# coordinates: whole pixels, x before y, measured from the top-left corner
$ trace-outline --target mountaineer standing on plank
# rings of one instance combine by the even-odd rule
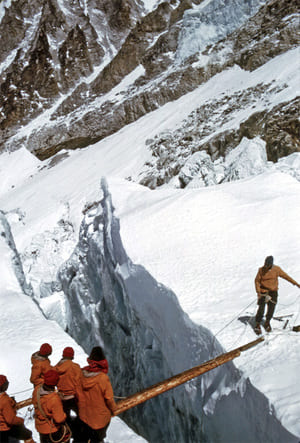
[[[273,265],[274,260],[272,255],[265,258],[264,266],[259,269],[255,279],[255,286],[258,298],[257,300],[258,308],[255,319],[256,321],[255,331],[257,334],[261,334],[261,329],[260,324],[264,315],[265,305],[268,305],[265,324],[264,325],[265,330],[269,333],[272,329],[270,323],[274,313],[278,296],[278,277],[280,277],[295,285],[300,289],[300,285],[281,269],[279,266]]]
[[[102,442],[106,436],[106,431],[109,425],[113,412],[116,408],[116,404],[114,400],[112,387],[108,375],[108,363],[101,347],[94,347],[88,359],[88,365],[82,369],[81,387],[78,392],[79,402],[79,416],[81,420],[81,436],[79,440],[74,439],[74,442],[84,443],[89,441],[96,442]]]
[[[32,432],[25,427],[23,418],[16,416],[16,403],[14,398],[8,396],[6,392],[8,388],[9,383],[5,375],[0,375],[0,443],[8,443],[12,437],[17,440],[23,440],[27,443],[34,443],[34,440],[32,438]]]
[[[44,379],[44,375],[51,367],[50,361],[48,357],[52,354],[52,349],[51,344],[45,343],[41,345],[40,350],[31,355],[31,361],[32,365],[30,381],[35,387],[40,384],[42,384]]]

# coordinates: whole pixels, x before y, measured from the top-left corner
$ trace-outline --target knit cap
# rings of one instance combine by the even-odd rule
[[[45,343],[43,344],[42,344],[40,348],[39,353],[42,356],[47,356],[51,354],[52,352],[52,348],[50,344],[46,343]]]
[[[7,379],[5,375],[0,375],[0,389],[7,381]]]
[[[264,266],[265,265],[267,267],[271,268],[273,265],[274,260],[273,256],[267,256],[265,260]]]
[[[67,357],[72,358],[74,357],[74,349],[71,347],[66,347],[65,349],[64,347],[63,354],[62,353],[63,357]]]
[[[52,369],[49,369],[44,375],[44,384],[46,384],[48,386],[56,386],[59,380],[59,374],[56,370]]]

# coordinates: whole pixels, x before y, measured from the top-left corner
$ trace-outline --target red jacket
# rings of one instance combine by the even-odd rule
[[[37,386],[43,383],[44,379],[44,374],[50,369],[52,369],[50,362],[50,361],[47,357],[41,356],[36,352],[31,356],[31,360],[32,366],[31,373],[30,382],[34,384],[34,386]]]
[[[62,423],[66,420],[66,415],[63,410],[62,403],[58,393],[55,391],[46,391],[42,385],[35,387],[33,394],[33,403],[35,410],[35,425],[38,432],[44,434],[48,434],[56,432],[59,428]],[[38,398],[38,390],[40,394],[40,405],[46,416],[44,416],[39,407]]]
[[[58,390],[62,398],[65,399],[73,398],[75,395],[82,376],[81,368],[78,364],[69,359],[63,359],[54,367],[58,372],[60,376],[59,381],[57,385]]]
[[[6,392],[2,392],[1,394],[0,392],[0,431],[5,431],[10,430],[13,425],[18,425],[23,424],[23,419],[19,417],[16,416],[16,413],[15,402],[12,398],[8,396]]]
[[[100,429],[106,426],[110,422],[113,412],[116,407],[113,396],[113,390],[108,375],[102,372],[89,372],[85,370],[82,370],[81,388],[78,393],[79,401],[79,413],[80,419],[94,429]]]

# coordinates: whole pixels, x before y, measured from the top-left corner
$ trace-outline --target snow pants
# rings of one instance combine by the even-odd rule
[[[275,309],[277,303],[278,293],[277,291],[270,291],[265,295],[269,295],[271,296],[271,300],[267,303],[267,307],[266,320],[268,322],[272,319]],[[258,308],[255,319],[257,323],[261,323],[264,314],[266,302],[265,300],[265,296],[261,296],[258,302]]]
[[[65,442],[69,442],[70,440],[70,434],[68,433],[64,434],[64,430],[65,431],[63,426],[61,426],[61,428],[57,431],[51,434],[43,434],[39,433],[41,443],[53,443],[53,439],[54,441]]]
[[[10,430],[6,431],[0,431],[0,442],[3,443],[7,443],[13,440],[10,439],[15,439],[12,441],[21,440],[26,440],[31,438],[32,436],[32,432],[28,429],[22,424],[23,425],[13,425]]]
[[[73,411],[78,417],[78,404],[76,398],[72,398],[68,400],[62,400],[62,403],[64,411],[67,416],[66,422],[70,425],[69,421],[70,422],[72,422],[71,415],[71,411]]]
[[[84,422],[80,420],[80,429],[78,429],[77,433],[74,433],[73,436],[74,440],[72,441],[75,443],[102,443],[104,440],[109,423],[103,428],[99,429],[93,429],[85,423]]]

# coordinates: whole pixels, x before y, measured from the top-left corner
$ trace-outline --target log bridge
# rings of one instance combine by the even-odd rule
[[[223,364],[236,358],[243,352],[255,346],[264,341],[264,337],[262,336],[257,339],[226,353],[220,355],[202,364],[185,371],[160,382],[149,387],[122,400],[121,400],[116,403],[117,407],[113,414],[116,416],[142,403],[163,393],[187,382],[192,379],[197,377]],[[32,404],[32,398],[30,398],[25,400],[18,402],[16,406],[18,410]]]

